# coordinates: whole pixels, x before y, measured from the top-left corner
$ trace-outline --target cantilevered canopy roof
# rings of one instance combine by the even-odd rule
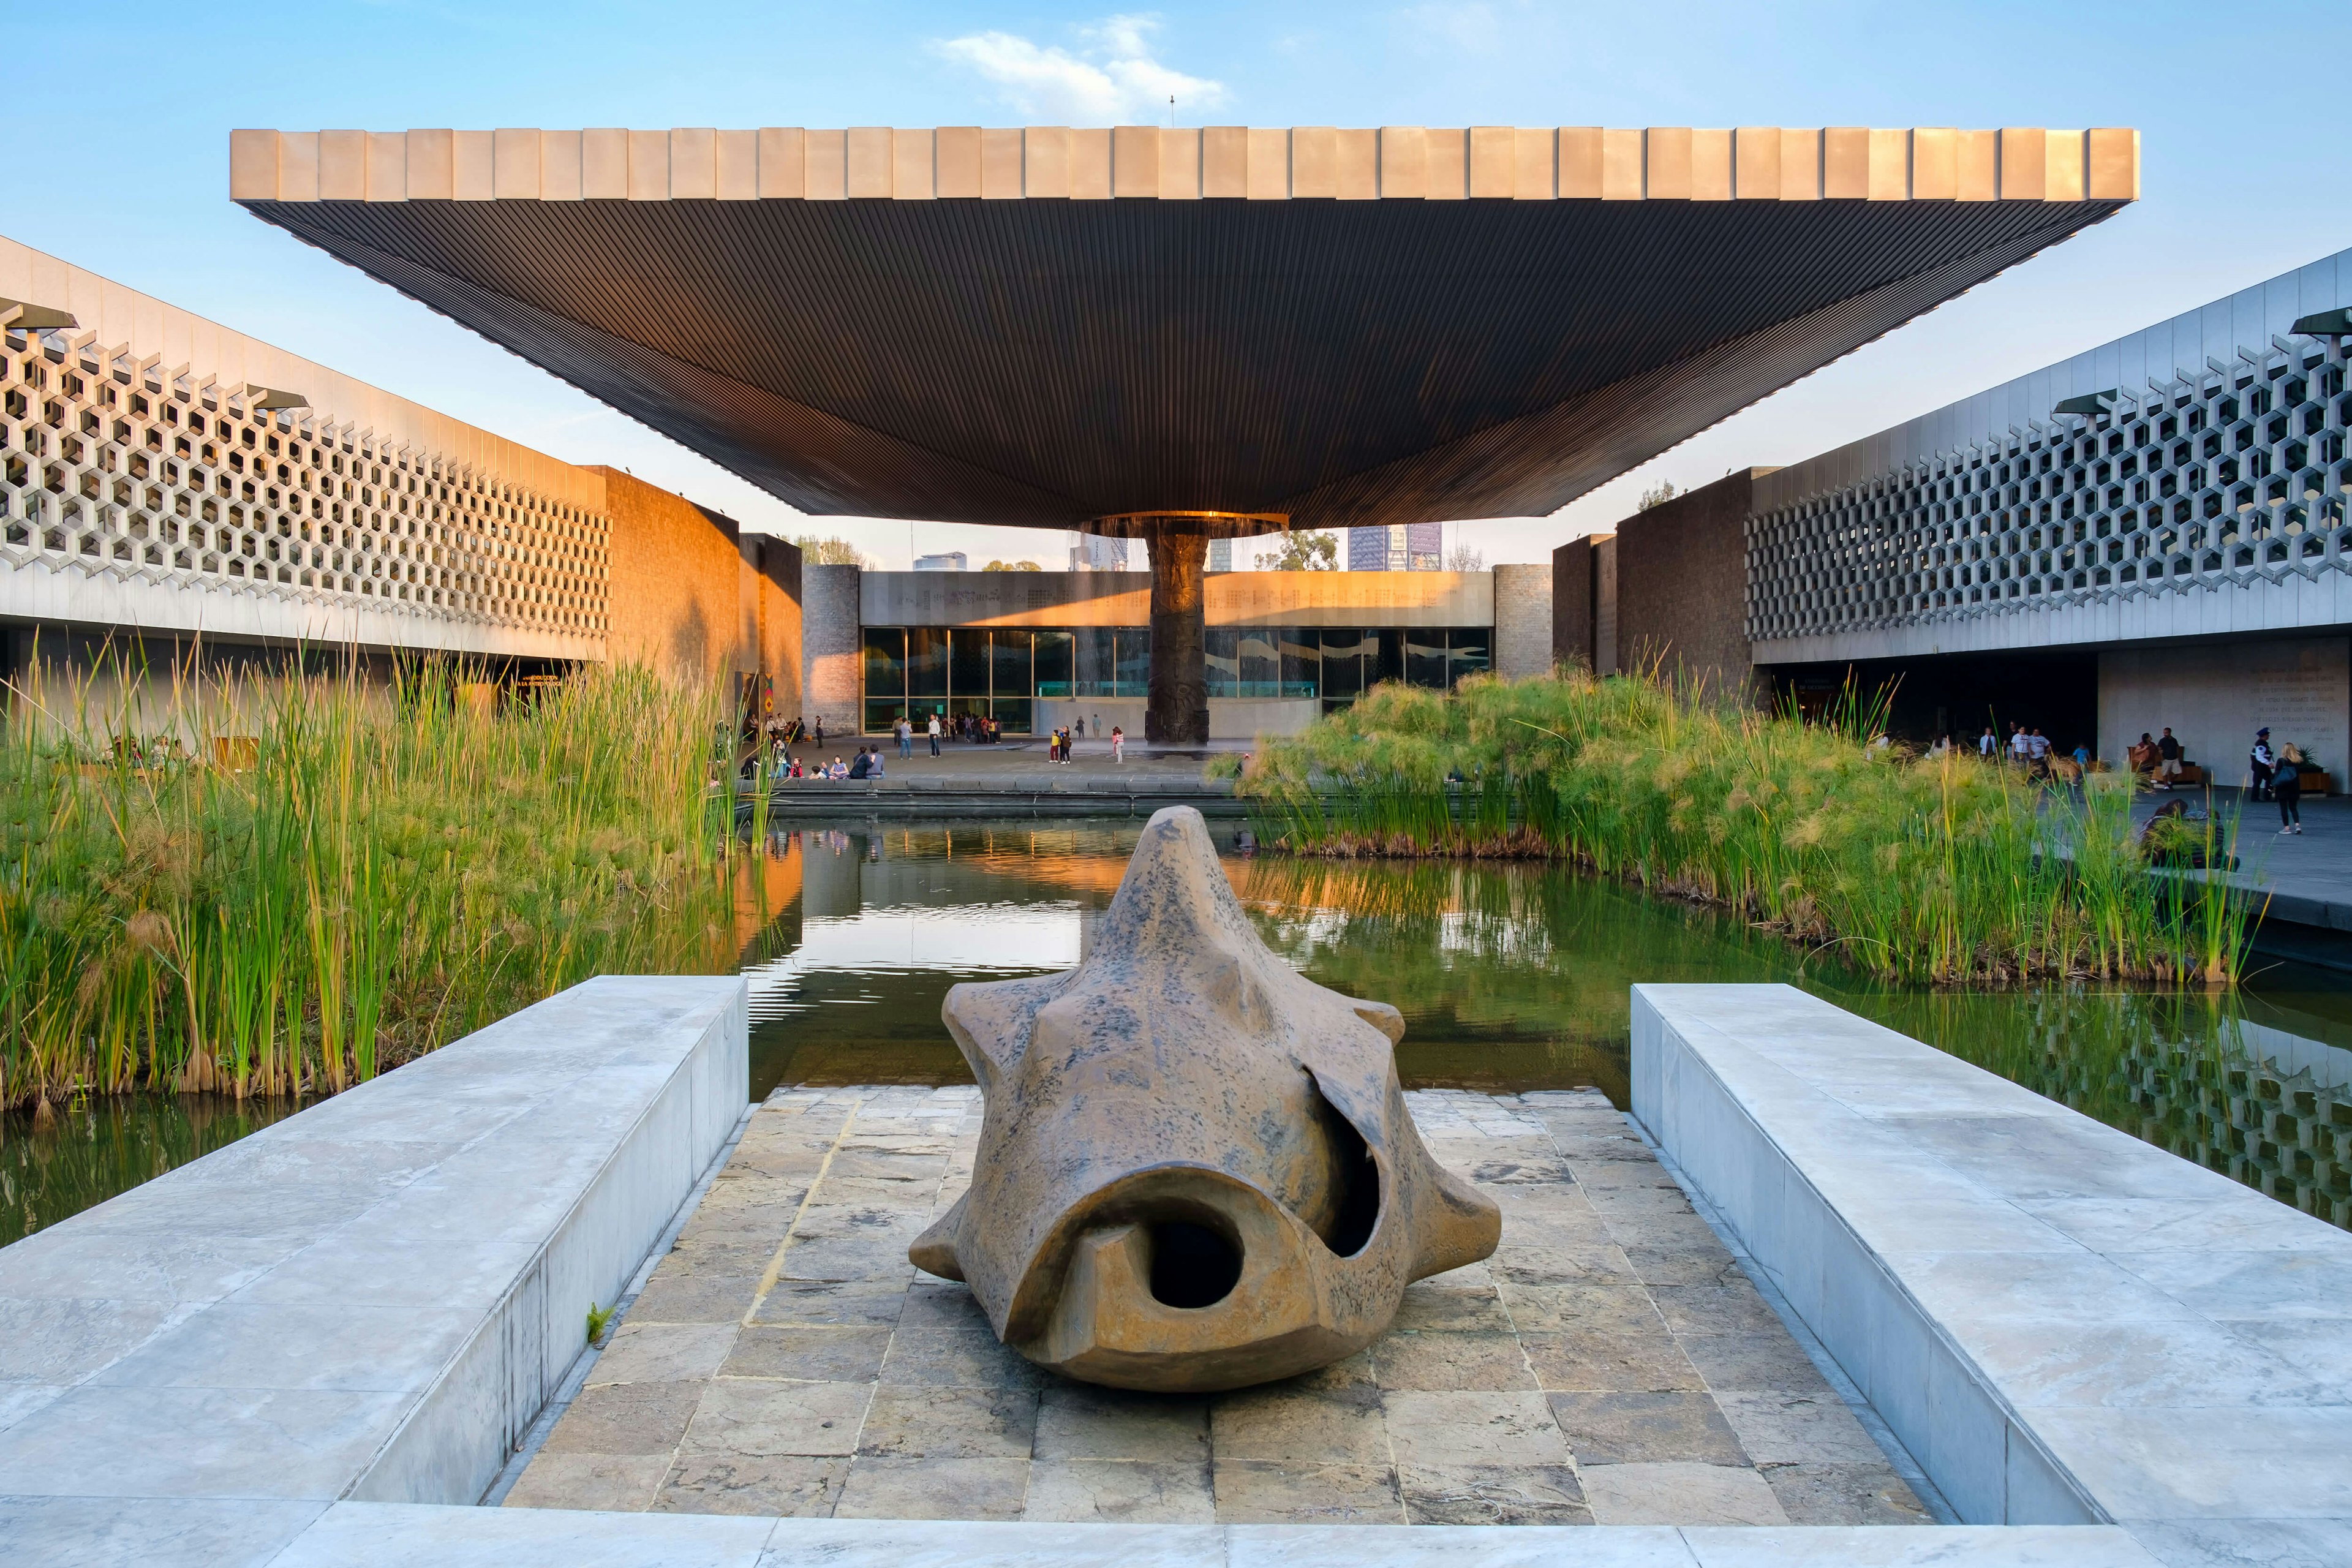
[[[2137,198],[2137,136],[2130,131],[1123,128],[235,132],[232,195],[251,209],[809,511],[1059,527],[1168,510],[1286,517],[1301,527],[1544,513]]]

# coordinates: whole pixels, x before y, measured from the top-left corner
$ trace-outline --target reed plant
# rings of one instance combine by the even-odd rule
[[[587,976],[604,972],[706,973],[731,966],[731,925],[719,810],[709,798],[715,693],[675,689],[639,670],[592,671],[503,706],[483,707],[457,668],[436,659],[402,666],[390,681],[363,679],[354,660],[328,659],[330,673],[233,674],[211,680],[115,664],[73,675],[40,666],[12,689],[0,748],[0,1107],[143,1088],[215,1089],[239,1096],[333,1091],[428,1050]]]
[[[2233,984],[2254,908],[2219,870],[2153,871],[2130,822],[2130,778],[2092,773],[2079,789],[2043,784],[1959,752],[1921,758],[1878,738],[1882,705],[1857,697],[1820,722],[1717,702],[1655,679],[1563,674],[1513,681],[1475,678],[1449,693],[1387,685],[1296,737],[1265,742],[1239,789],[1252,802],[1261,841],[1305,854],[1562,858],[1659,893],[1724,906],[1882,979],[1912,984],[2013,984],[2089,978]],[[2229,864],[2220,845],[2206,865]]]

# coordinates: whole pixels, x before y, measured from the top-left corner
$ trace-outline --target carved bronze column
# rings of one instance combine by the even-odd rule
[[[1210,735],[1204,660],[1203,581],[1208,534],[1205,520],[1166,516],[1151,520],[1148,536],[1151,581],[1150,626],[1152,637],[1145,738],[1155,744],[1205,745]]]

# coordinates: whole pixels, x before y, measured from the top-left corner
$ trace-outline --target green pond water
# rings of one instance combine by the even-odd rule
[[[2339,1224],[2352,1224],[2352,990],[2329,971],[2273,964],[2234,997],[2086,989],[1979,994],[1897,991],[1722,916],[1540,865],[1310,861],[1230,855],[1225,867],[1268,942],[1319,984],[1397,1005],[1407,1022],[1398,1063],[1406,1085],[1511,1089],[1591,1085],[1626,1104],[1629,986],[1635,982],[1777,981],[1798,985]],[[772,837],[774,906],[742,955],[752,999],[752,1096],[783,1083],[939,1083],[969,1081],[938,1015],[951,984],[1069,968],[1082,959],[1142,825],[1123,821],[814,826]],[[92,1100],[37,1131],[21,1113],[0,1123],[0,1244],[19,1237],[241,1136],[292,1108],[184,1096]]]

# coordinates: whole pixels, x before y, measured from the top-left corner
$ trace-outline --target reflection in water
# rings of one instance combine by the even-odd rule
[[[1989,994],[1897,992],[1716,912],[1645,899],[1618,886],[1538,866],[1232,858],[1225,865],[1268,942],[1319,984],[1398,1006],[1408,1028],[1397,1059],[1406,1083],[1497,1089],[1593,1085],[1625,1104],[1629,985],[1640,981],[1792,983],[2338,1224],[2352,1224],[2352,999],[2336,975],[2284,965],[2260,975],[2241,996],[2078,991]],[[1066,969],[1080,961],[1142,825],[1125,819],[1101,823],[846,826],[778,835],[740,893],[737,931],[752,995],[752,1094],[783,1082],[957,1082],[968,1077],[939,1016],[953,984]],[[0,1242],[13,1239],[242,1135],[286,1109],[183,1097],[96,1101],[36,1135],[21,1113],[0,1122]]]

